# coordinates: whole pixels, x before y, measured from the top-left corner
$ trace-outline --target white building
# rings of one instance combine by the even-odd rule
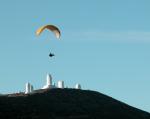
[[[58,81],[58,88],[64,88],[64,81]]]
[[[26,86],[25,93],[26,94],[32,93],[34,89],[33,87],[34,86],[29,83],[25,83],[27,84],[24,86]]]
[[[26,87],[25,94],[26,94],[30,93],[30,83],[26,83]]]
[[[64,81],[60,80],[62,81],[58,81],[58,85],[56,87],[54,82],[54,85],[52,81],[52,76],[49,74],[47,74],[46,79],[46,84],[40,89],[46,89],[59,88],[64,89],[65,88],[64,83]],[[25,87],[26,85],[25,94],[28,94],[34,92],[33,84],[32,86],[30,83],[26,83]],[[76,84],[75,87],[75,89],[81,89],[81,85],[80,84]],[[68,86],[65,87],[68,88]]]
[[[75,87],[75,89],[81,89],[81,85],[80,84],[76,84]]]
[[[54,86],[52,83],[52,76],[49,74],[47,74],[46,79],[46,85],[43,86],[42,89],[55,88],[56,88],[54,83]]]

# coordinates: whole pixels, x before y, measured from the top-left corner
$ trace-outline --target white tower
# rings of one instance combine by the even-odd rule
[[[64,81],[58,81],[58,88],[64,88]]]
[[[75,87],[75,89],[81,89],[81,85],[80,84],[76,84]]]
[[[52,84],[52,76],[49,74],[47,74],[47,78],[46,79],[47,83],[46,84],[47,86],[51,86]]]
[[[31,93],[30,92],[30,87],[31,89],[30,83],[26,83],[26,87],[25,94]]]
[[[41,88],[43,89],[56,88],[55,85],[52,84],[52,76],[49,74],[47,74],[46,79],[46,85],[45,85]]]

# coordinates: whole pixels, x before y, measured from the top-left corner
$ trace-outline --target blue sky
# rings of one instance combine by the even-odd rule
[[[150,112],[150,94],[149,96],[150,85],[150,18],[149,11],[150,13],[150,0],[79,0],[62,0],[64,1],[56,0],[45,0],[39,1],[35,0],[29,1],[11,0],[1,0],[0,3],[0,61],[0,93],[11,93],[19,91],[24,91],[25,83],[29,82],[34,85],[35,89],[41,88],[45,83],[45,78],[47,73],[51,73],[55,82],[59,80],[64,80],[66,85],[73,88],[76,83],[81,83],[83,89],[95,90],[113,97],[117,99],[144,110]],[[36,29],[45,24],[53,24],[59,27],[62,33],[61,39],[59,42],[51,32],[45,31],[40,37],[36,37],[35,34]],[[50,59],[48,56],[49,52],[55,53],[56,57]]]

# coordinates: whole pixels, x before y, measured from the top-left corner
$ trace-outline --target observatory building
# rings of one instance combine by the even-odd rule
[[[31,83],[26,83],[26,87],[25,94],[27,94],[33,92],[33,85],[29,84]]]
[[[53,84],[52,77],[50,74],[47,74],[46,79],[46,84],[40,89],[48,89],[57,88],[64,89],[65,88],[64,81],[63,82],[62,80],[58,81],[58,83],[56,87],[54,82]],[[33,87],[34,86],[29,83],[26,83],[25,88],[26,86],[25,93],[25,94],[34,93],[35,92]],[[75,87],[75,89],[81,89],[81,85],[80,84],[76,84]]]
[[[64,81],[58,81],[58,88],[64,88]]]
[[[75,89],[81,89],[81,85],[80,84],[76,84],[75,87]]]
[[[46,85],[44,85],[42,89],[55,88],[56,88],[55,83],[53,86],[52,80],[52,76],[49,74],[47,74],[46,79]]]

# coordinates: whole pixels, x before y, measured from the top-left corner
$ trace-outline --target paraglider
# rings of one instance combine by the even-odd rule
[[[52,52],[51,54],[50,52],[49,57],[51,57],[55,56]]]
[[[52,32],[53,32],[57,39],[59,39],[61,35],[61,32],[60,31],[56,26],[52,25],[47,25],[43,26],[38,29],[37,28],[36,35],[38,36],[46,29]],[[55,56],[52,52],[51,54],[50,52],[49,57],[51,57]]]
[[[47,29],[51,31],[55,34],[56,38],[59,39],[61,35],[61,32],[60,31],[56,26],[52,25],[47,25],[43,26],[38,29],[37,28],[36,34],[37,36],[41,34],[45,29]]]

